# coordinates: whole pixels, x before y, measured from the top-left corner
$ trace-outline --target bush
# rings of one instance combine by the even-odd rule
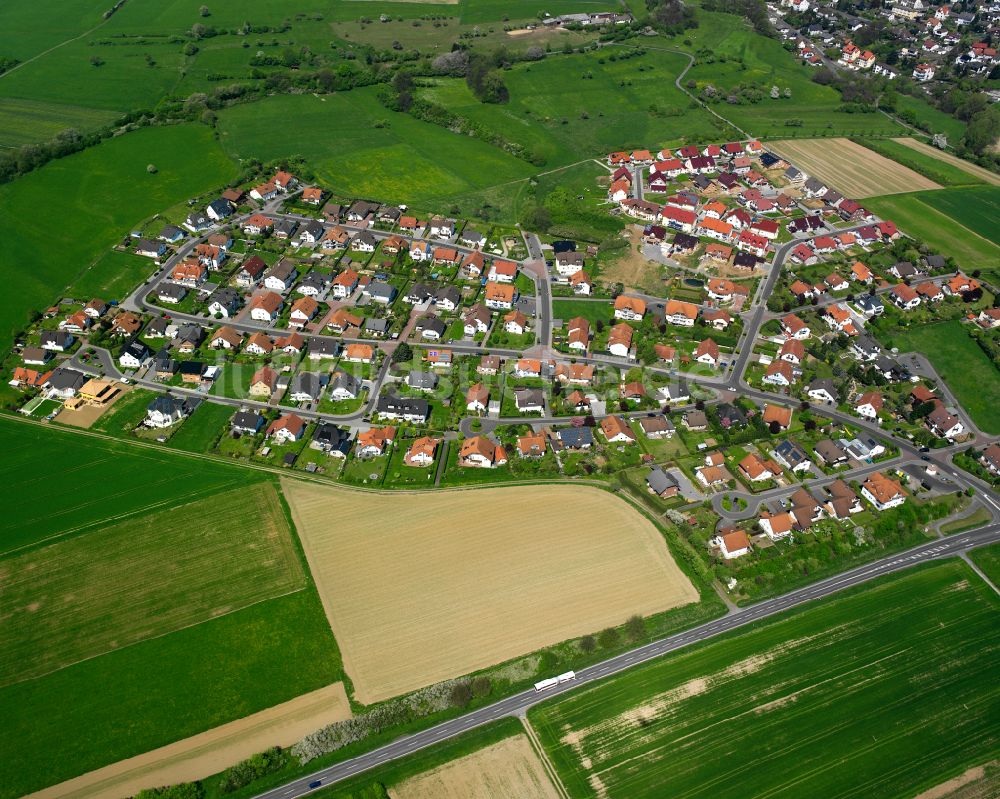
[[[593,652],[597,646],[596,638],[592,635],[586,635],[580,640],[579,645],[581,651],[588,654]]]
[[[619,643],[620,636],[617,630],[613,628],[607,628],[600,633],[598,637],[598,641],[601,647],[607,649],[615,646]]]
[[[199,782],[194,782],[190,783],[183,783],[171,786],[167,786],[147,789],[142,790],[137,794],[136,799],[202,799],[205,793],[203,785]]]
[[[222,773],[219,788],[224,793],[229,793],[250,784],[262,777],[280,770],[286,763],[288,759],[287,754],[279,747],[275,746],[261,753],[256,754],[227,769]]]
[[[473,689],[469,682],[463,681],[453,685],[450,694],[450,701],[453,706],[458,707],[466,707],[473,698]]]

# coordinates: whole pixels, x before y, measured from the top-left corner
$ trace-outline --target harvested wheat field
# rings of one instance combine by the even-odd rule
[[[633,614],[647,615],[698,600],[698,592],[673,561],[657,528],[626,502],[600,489],[578,486],[535,486],[390,495],[350,491],[286,479],[281,482],[356,695],[362,704],[375,702],[483,668],[567,639],[623,622]]]
[[[1000,185],[1000,176],[993,172],[919,140],[908,137],[900,137],[892,140],[914,150],[951,165],[992,185]]]
[[[427,772],[412,777],[388,791],[391,799],[560,799],[560,795],[553,785],[536,753],[525,735],[516,735]]]
[[[0,685],[41,675],[94,656],[242,609],[254,603],[303,589],[307,581],[276,488],[270,483],[260,483],[161,511],[142,514],[16,556],[0,563]]]
[[[115,799],[136,795],[141,789],[203,779],[272,746],[290,746],[306,735],[328,724],[349,718],[351,713],[343,682],[338,682],[268,709],[151,751],[99,769],[29,795],[29,799]]]
[[[853,199],[899,193],[942,188],[939,184],[896,162],[845,138],[787,140],[768,143],[767,147],[799,168]]]

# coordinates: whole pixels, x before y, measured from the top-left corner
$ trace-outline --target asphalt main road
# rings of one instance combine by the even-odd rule
[[[644,645],[578,671],[575,679],[542,692],[527,690],[461,716],[396,740],[375,750],[327,767],[258,795],[255,799],[291,799],[362,773],[390,761],[406,756],[480,726],[505,717],[523,715],[528,709],[542,701],[616,674],[653,659],[713,638],[785,611],[915,565],[965,553],[972,548],[1000,540],[1000,524],[993,524],[975,531],[952,538],[936,540],[826,579],[781,596],[752,605],[686,631]]]

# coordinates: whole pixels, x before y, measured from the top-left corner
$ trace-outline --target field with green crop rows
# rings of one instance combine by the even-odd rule
[[[1000,586],[1000,544],[993,544],[988,546],[977,549],[970,553],[970,557],[974,562],[987,576],[994,584]]]
[[[213,139],[209,128],[198,125],[180,125],[168,127],[143,129],[54,162],[10,184],[0,186],[0,268],[7,277],[7,288],[0,303],[0,347],[8,347],[13,333],[23,325],[32,310],[44,309],[70,285],[84,279],[89,271],[106,256],[107,251],[145,217],[232,179],[235,168]],[[94,288],[111,284],[120,292],[121,284],[97,275],[87,278],[84,284]],[[150,162],[158,168],[156,175],[146,172]]]
[[[309,589],[263,602],[225,616],[114,651],[35,679],[0,688],[0,711],[4,719],[0,743],[5,755],[0,765],[0,799],[10,799],[267,708],[342,679],[339,654],[315,589]]]
[[[984,188],[954,189],[891,195],[865,199],[865,206],[883,218],[892,220],[905,232],[921,240],[939,252],[954,257],[961,267],[967,271],[978,269],[1000,273],[1000,246],[964,224],[983,226],[980,213],[973,203],[964,203],[967,192],[981,192],[988,197],[999,190],[993,186]],[[995,218],[992,223],[994,231],[996,223]]]
[[[1000,598],[964,564],[954,560],[835,598],[684,653],[668,657],[536,708],[528,715],[572,797],[650,797],[740,797],[865,796],[871,798],[909,796],[996,755],[1000,723],[1000,688],[992,678],[1000,651]]]
[[[83,532],[97,525],[139,514],[145,514],[266,478],[257,472],[178,455],[159,449],[131,445],[0,417],[0,431],[6,444],[6,454],[0,466],[0,476],[11,495],[18,498],[19,512],[8,517],[0,544],[0,558],[25,547]]]
[[[924,200],[977,234],[988,239],[1000,247],[1000,186],[984,186],[955,190],[927,195]]]
[[[81,131],[91,130],[113,121],[116,116],[114,112],[77,106],[42,102],[29,99],[0,98],[0,147],[16,147],[35,141],[54,138],[61,131],[72,128]]]
[[[304,588],[307,581],[273,482],[260,482],[203,498],[103,525],[98,529],[4,559],[4,591],[0,599],[0,616],[6,621],[0,630],[0,685],[37,677],[80,661]]]

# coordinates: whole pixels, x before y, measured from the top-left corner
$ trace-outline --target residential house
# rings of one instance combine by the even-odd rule
[[[869,391],[862,394],[854,403],[854,409],[857,414],[862,417],[874,420],[878,418],[878,414],[883,409],[884,401],[882,394],[877,391]]]
[[[251,300],[250,305],[250,317],[255,321],[270,323],[276,322],[281,310],[283,303],[281,296],[273,292],[269,291],[254,296]]]
[[[609,443],[617,443],[632,444],[637,442],[637,438],[626,420],[619,416],[615,415],[610,415],[602,419],[600,423],[601,430]]]
[[[527,388],[514,389],[514,394],[515,406],[519,413],[543,413],[545,409],[543,392],[539,389]]]
[[[194,409],[198,403],[183,398],[164,395],[158,395],[148,404],[144,426],[155,429],[164,429],[187,417]]]
[[[488,409],[490,393],[488,388],[482,383],[477,383],[470,386],[466,393],[466,407],[469,412],[481,414],[486,412]]]
[[[275,292],[285,292],[291,288],[299,274],[295,263],[289,259],[283,258],[266,273],[264,279],[264,287]]]
[[[638,298],[620,295],[615,299],[614,306],[614,314],[615,318],[634,321],[640,321],[646,313],[646,302]]]
[[[426,421],[430,413],[429,403],[423,399],[402,397],[389,394],[380,396],[376,404],[375,415],[384,418],[422,424]]]
[[[337,370],[332,375],[329,382],[329,394],[334,401],[340,401],[353,400],[360,396],[362,388],[360,380],[353,375],[342,370]]]
[[[256,411],[252,410],[239,410],[233,416],[230,422],[230,427],[233,432],[242,435],[256,435],[264,424],[264,417]]]
[[[459,449],[458,464],[463,467],[478,468],[495,468],[507,464],[507,454],[503,446],[492,441],[485,436],[472,436],[464,441]]]
[[[861,487],[862,496],[878,510],[881,511],[902,505],[906,501],[907,494],[897,481],[880,472],[870,474]]]
[[[272,422],[267,428],[265,437],[272,440],[279,445],[290,443],[301,439],[306,429],[306,422],[294,413],[287,413]]]
[[[514,285],[494,282],[487,282],[484,294],[486,306],[493,309],[500,310],[510,310],[513,306],[514,301],[517,299],[517,292]]]
[[[413,467],[428,467],[434,463],[437,447],[441,439],[428,436],[424,436],[414,440],[404,456],[403,461],[405,465]]]
[[[270,398],[277,385],[278,379],[278,375],[276,371],[267,366],[263,366],[255,372],[251,379],[248,391],[249,396],[262,398],[266,399]]]
[[[368,458],[382,456],[395,439],[396,428],[391,426],[373,427],[366,431],[358,432],[355,451],[358,458]]]
[[[704,339],[699,343],[694,351],[693,356],[694,360],[705,365],[717,368],[720,360],[720,352],[718,344],[712,339]]]
[[[633,332],[632,328],[626,322],[622,322],[613,326],[609,331],[608,350],[610,354],[619,357],[629,357],[632,342]]]
[[[657,466],[650,469],[646,476],[646,482],[648,490],[652,493],[664,499],[672,497],[677,495],[679,491],[679,483],[673,475],[665,471],[661,467]]]
[[[349,432],[331,423],[321,422],[316,427],[309,445],[310,448],[327,454],[332,457],[345,458],[350,450],[351,442]]]
[[[289,388],[288,397],[294,403],[313,403],[319,400],[330,377],[326,373],[314,372],[299,372],[294,377]]]

